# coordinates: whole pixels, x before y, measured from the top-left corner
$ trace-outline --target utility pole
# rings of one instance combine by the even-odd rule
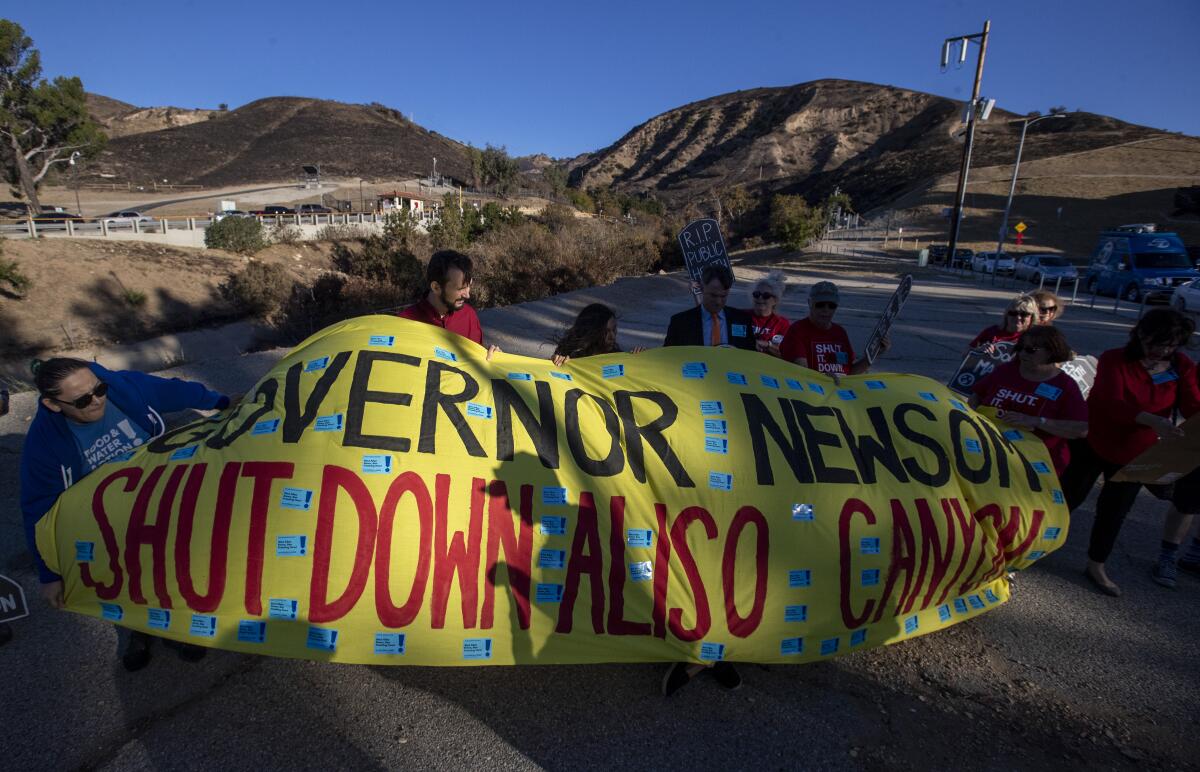
[[[969,109],[967,127],[951,225],[947,259],[950,265],[954,265],[964,202],[970,161],[972,151],[982,76],[990,27],[990,20],[986,20],[981,33],[948,38],[943,42],[941,65],[944,70],[948,64],[950,47],[957,41],[962,45],[959,62],[965,62],[969,41],[977,40],[979,44],[979,51]]]
[[[1007,225],[1017,182],[1022,153],[1027,131],[1030,125],[1044,119],[1062,119],[1067,117],[1067,113],[1054,113],[1052,114],[1024,120],[1021,133],[1008,195],[1002,219],[1002,223],[998,233],[997,256],[1002,252],[1008,229]]]

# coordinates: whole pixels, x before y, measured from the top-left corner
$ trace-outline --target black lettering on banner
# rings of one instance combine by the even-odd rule
[[[515,454],[515,441],[513,429],[513,418],[514,412],[534,445],[541,463],[546,469],[559,469],[559,451],[557,426],[552,393],[548,383],[541,381],[535,382],[538,399],[539,417],[535,418],[532,411],[513,384],[504,379],[495,378],[491,381],[497,425],[497,442],[496,459],[500,461],[513,461]]]
[[[807,484],[815,481],[795,418],[786,398],[780,398],[779,402],[790,438],[786,437],[778,423],[759,397],[751,393],[740,393],[742,401],[754,456],[758,485],[774,485],[774,474],[766,438],[768,434],[782,454],[797,482]]]
[[[302,413],[299,406],[301,377],[304,367],[304,362],[298,362],[288,369],[285,381],[284,404],[284,417],[282,429],[282,438],[285,443],[295,443],[299,441],[304,431],[315,419],[326,396],[349,360],[351,352],[345,351],[336,354],[327,368],[322,371],[307,399]]]
[[[278,382],[272,378],[259,385],[252,400],[248,402],[244,399],[242,404],[237,407],[220,426],[216,433],[205,442],[207,447],[218,450],[228,446],[249,430],[265,415],[274,410],[276,397],[278,390]],[[237,429],[228,434],[225,433],[243,407],[257,403],[259,397],[264,397],[263,404],[253,411],[240,425]]]
[[[613,407],[601,397],[573,388],[566,393],[565,406],[565,429],[569,448],[577,466],[587,475],[598,477],[614,476],[623,471],[625,466],[625,459],[621,449],[621,438],[619,417]],[[579,411],[579,401],[586,396],[601,410],[606,431],[610,439],[610,447],[606,456],[600,460],[589,458],[582,438]]]
[[[422,360],[411,355],[380,351],[360,351],[351,383],[343,441],[344,447],[362,447],[408,453],[411,443],[409,438],[390,435],[366,434],[362,432],[366,403],[410,406],[412,397],[411,393],[369,390],[370,377],[375,363],[381,361],[418,367]]]
[[[1014,452],[1020,460],[1026,474],[1027,484],[1032,492],[1042,492],[1042,480],[1021,448],[1003,436],[989,421],[980,422],[991,440],[996,452],[998,468],[1000,470],[999,483],[1001,487],[1010,487],[1009,473],[1006,452]]]
[[[198,424],[187,424],[168,431],[152,440],[147,446],[150,453],[169,453],[209,437],[218,427],[215,422],[205,422]]]
[[[638,482],[646,483],[646,472],[642,445],[643,441],[654,450],[677,486],[683,488],[696,486],[684,468],[680,460],[662,433],[675,422],[678,415],[678,407],[665,393],[651,391],[631,392],[622,390],[614,393],[617,410],[623,424],[627,454],[630,468]],[[658,406],[661,412],[658,418],[644,425],[638,425],[634,414],[633,399],[647,400]]]
[[[472,399],[480,393],[477,381],[463,370],[438,361],[429,360],[423,404],[418,451],[422,453],[436,453],[437,412],[439,408],[443,410],[458,434],[468,454],[474,457],[486,457],[486,453],[473,433],[464,415],[457,405]],[[441,389],[442,374],[448,372],[458,374],[463,380],[463,389],[456,394],[443,393]]]
[[[959,475],[972,484],[981,484],[985,482],[991,477],[992,457],[991,446],[983,430],[968,414],[957,410],[950,413],[949,419],[950,427],[950,437],[954,452],[956,467]],[[969,424],[976,434],[978,447],[984,463],[978,469],[971,469],[967,456],[962,430],[963,424]]]
[[[937,420],[933,413],[922,405],[911,403],[902,403],[893,408],[892,421],[903,438],[927,449],[937,460],[937,467],[931,472],[924,470],[914,457],[906,457],[903,461],[904,467],[913,480],[931,487],[940,487],[948,482],[950,475],[949,459],[942,445],[937,440],[914,429],[907,424],[906,420],[909,413],[916,413],[932,424],[936,424]]]
[[[833,408],[826,406],[816,407],[799,400],[789,400],[795,412],[797,420],[804,436],[816,481],[822,483],[856,484],[858,480],[855,471],[847,468],[828,466],[823,459],[821,447],[839,448],[843,447],[837,435],[817,429],[812,422],[813,417],[832,417],[834,413]]]
[[[877,481],[876,464],[882,464],[897,482],[908,483],[909,479],[897,452],[882,407],[874,406],[867,409],[866,413],[872,424],[876,437],[867,434],[855,436],[845,419],[843,411],[833,408],[845,440],[853,455],[863,484],[873,484]]]

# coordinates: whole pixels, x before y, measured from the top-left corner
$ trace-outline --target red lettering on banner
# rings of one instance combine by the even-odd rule
[[[209,554],[208,591],[204,595],[197,592],[191,572],[191,544],[196,505],[207,467],[204,463],[193,465],[182,498],[174,552],[176,579],[182,596],[189,609],[200,612],[211,612],[219,606],[225,588],[229,537],[240,462],[229,462],[223,468],[219,484],[212,525]]]
[[[746,638],[755,631],[761,622],[764,610],[767,590],[769,546],[768,525],[762,513],[752,506],[744,506],[735,514],[728,533],[722,560],[722,581],[724,594],[726,618],[730,632],[737,637]],[[750,611],[745,618],[739,614],[736,604],[736,558],[738,542],[742,532],[750,523],[756,527],[755,557],[756,577],[753,601]]]
[[[947,584],[937,602],[939,604],[943,603],[954,588],[962,575],[974,546],[978,526],[974,519],[966,513],[963,503],[958,498],[942,499],[942,507],[945,512],[948,506],[953,512],[953,516],[958,527],[958,532],[962,535],[963,541],[962,552],[957,569]]]
[[[116,536],[105,511],[103,499],[105,492],[110,485],[120,479],[125,478],[124,492],[128,493],[134,491],[143,471],[137,468],[118,470],[102,480],[92,495],[92,512],[100,531],[102,539],[109,556],[109,569],[113,576],[112,583],[108,585],[101,584],[93,577],[90,565],[84,561],[79,564],[81,580],[84,586],[94,589],[97,596],[103,600],[114,600],[121,592],[124,576],[120,563],[120,553]]]
[[[666,638],[667,620],[666,599],[668,587],[671,545],[667,522],[668,514],[664,503],[655,503],[655,509],[657,528],[657,540],[654,566],[653,591],[653,608],[652,612],[653,636],[662,639]]]
[[[162,608],[171,608],[171,600],[166,589],[166,551],[171,511],[178,488],[187,470],[187,465],[181,465],[174,468],[160,499],[154,526],[146,525],[149,503],[157,484],[165,469],[165,464],[154,468],[138,492],[126,532],[125,560],[129,579],[129,597],[135,603],[145,605],[146,601],[141,586],[141,545],[149,545],[152,549],[152,566],[153,582],[158,602]]]
[[[261,587],[266,546],[265,535],[271,499],[273,481],[290,479],[294,473],[294,464],[289,462],[245,462],[241,472],[242,477],[254,478],[252,492],[247,549],[246,582],[244,601],[246,612],[252,615],[262,615]]]
[[[456,572],[462,605],[461,612],[464,629],[470,629],[476,626],[479,587],[480,553],[485,492],[485,481],[480,478],[472,478],[470,510],[467,534],[457,530],[449,540],[447,516],[450,481],[449,475],[438,474],[435,483],[435,545],[431,616],[432,629],[444,629],[451,584]]]
[[[956,539],[953,519],[948,511],[943,506],[943,518],[946,524],[946,533],[944,546],[929,503],[926,499],[919,499],[916,503],[921,533],[921,567],[919,576],[923,578],[929,566],[928,588],[919,609],[928,608],[932,602],[934,594],[945,578],[953,558]],[[920,580],[917,590],[913,592],[904,613],[911,611],[919,594]]]
[[[330,622],[345,616],[355,605],[365,588],[375,548],[377,517],[373,500],[368,489],[359,477],[350,470],[334,465],[326,465],[323,470],[313,556],[313,570],[310,587],[309,621],[316,623]],[[334,601],[329,599],[329,577],[339,490],[344,490],[353,502],[358,519],[357,541],[350,576],[344,591]]]
[[[981,569],[984,567],[984,560],[987,552],[986,543],[981,546],[978,557],[973,567],[962,583],[957,594],[962,595],[969,589],[977,584]],[[977,525],[987,518],[994,521],[1002,515],[999,504],[989,504],[973,513],[970,520]]]
[[[587,574],[591,591],[591,614],[593,630],[596,634],[603,634],[604,609],[605,603],[602,581],[603,557],[598,528],[596,509],[592,492],[583,491],[580,497],[571,552],[568,561],[564,592],[560,607],[556,633],[571,633],[573,626],[574,608],[582,575]]]
[[[533,485],[520,486],[520,503],[519,520],[514,531],[513,514],[509,502],[506,484],[499,480],[492,480],[488,488],[488,516],[484,594],[480,624],[483,629],[492,629],[494,622],[495,588],[499,565],[499,551],[503,548],[507,583],[512,595],[520,629],[527,630],[530,624],[530,609],[529,596],[531,584]]]
[[[375,602],[377,614],[382,624],[389,628],[402,628],[412,623],[420,611],[429,579],[433,533],[433,501],[422,478],[414,472],[405,472],[397,477],[389,487],[379,514],[375,564]],[[392,535],[398,504],[406,493],[412,493],[416,503],[419,532],[417,560],[413,582],[408,597],[403,606],[397,607],[393,603],[390,590]]]
[[[612,635],[651,635],[651,622],[634,622],[624,618],[624,593],[626,574],[625,546],[623,536],[625,499],[621,496],[615,496],[610,499],[610,544],[609,601],[607,632]]]
[[[885,585],[873,622],[878,623],[888,606],[899,575],[903,572],[904,580],[900,594],[896,602],[896,610],[901,609],[912,591],[915,566],[915,538],[905,512],[897,499],[892,501],[892,552]]]
[[[675,606],[669,610],[668,623],[672,634],[682,641],[694,641],[702,639],[708,632],[711,626],[711,617],[709,605],[703,581],[687,541],[687,530],[693,522],[700,521],[704,527],[705,535],[709,540],[716,538],[718,533],[716,524],[708,511],[701,507],[693,506],[684,509],[676,518],[671,528],[671,539],[691,588],[695,609],[695,625],[689,629],[682,626],[683,609]]]
[[[868,505],[861,500],[854,498],[846,500],[839,517],[840,571],[840,591],[841,611],[843,623],[848,629],[856,629],[864,624],[875,606],[875,600],[871,599],[867,600],[861,614],[855,615],[850,606],[852,585],[852,548],[850,534],[851,518],[856,514],[863,515],[868,525],[876,525],[876,517]]]

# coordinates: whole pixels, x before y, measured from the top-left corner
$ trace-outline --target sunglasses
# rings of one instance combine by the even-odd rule
[[[752,293],[752,297],[756,300],[762,300],[775,298],[773,294],[768,292],[762,292],[756,291]]]
[[[1028,318],[1032,316],[1032,314],[1028,312],[1022,311],[1010,310],[1006,312],[1007,316],[1011,317]]]
[[[1043,314],[1053,313],[1057,310],[1057,306],[1047,306],[1045,307],[1039,307],[1039,312]]]
[[[55,397],[49,397],[53,400],[62,404],[70,405],[80,410],[87,408],[97,398],[102,398],[107,394],[108,386],[105,382],[99,381],[92,391],[84,394],[72,400],[62,400]]]
[[[816,302],[812,305],[817,309],[828,310],[836,310],[838,307],[838,303],[834,302],[826,301],[822,301],[820,302]]]

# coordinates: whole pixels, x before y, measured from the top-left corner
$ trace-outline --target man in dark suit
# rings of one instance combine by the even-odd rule
[[[725,345],[750,350],[756,350],[751,316],[747,312],[725,306],[733,280],[733,275],[729,268],[721,265],[710,265],[703,269],[701,276],[701,305],[675,314],[670,319],[663,346],[716,346]]]

